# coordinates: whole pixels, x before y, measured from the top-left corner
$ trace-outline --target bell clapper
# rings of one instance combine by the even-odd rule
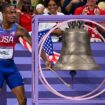
[[[74,78],[76,75],[76,71],[75,70],[71,70],[69,73],[71,77],[71,81],[72,89],[73,89],[74,82]]]
[[[65,83],[63,84],[69,88],[73,87],[71,86],[72,85],[68,83],[59,76],[51,67],[50,69],[57,77],[62,83]]]

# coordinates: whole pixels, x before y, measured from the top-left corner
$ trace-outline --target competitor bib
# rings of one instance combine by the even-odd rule
[[[13,49],[12,48],[10,49],[6,48],[8,49],[4,48],[6,49],[0,48],[0,59],[11,59],[13,56]]]

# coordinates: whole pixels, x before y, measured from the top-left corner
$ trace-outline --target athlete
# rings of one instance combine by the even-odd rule
[[[15,44],[18,42],[18,38],[21,37],[25,40],[31,45],[31,38],[27,31],[16,23],[15,24],[16,18],[16,12],[15,7],[9,4],[5,3],[2,6],[3,21],[2,22],[0,25],[0,91],[1,91],[3,84],[4,80],[5,80],[12,91],[16,96],[18,101],[19,105],[26,105],[26,96],[25,96],[23,80],[14,62],[13,57]],[[50,66],[49,62],[46,57],[44,51],[42,54],[42,58],[46,61],[45,63],[47,68],[48,67]]]

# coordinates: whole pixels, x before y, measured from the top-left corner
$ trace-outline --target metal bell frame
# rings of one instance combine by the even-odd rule
[[[83,95],[84,96],[68,97],[68,96],[65,96],[56,91],[55,89],[52,88],[50,85],[46,80],[43,74],[43,72],[42,73],[41,66],[40,66],[40,60],[39,60],[39,71],[40,71],[40,73],[43,78],[43,80],[41,80],[42,82],[46,86],[47,83],[47,87],[52,92],[53,91],[53,93],[61,97],[65,98],[65,99],[70,99],[70,100],[79,100],[80,101],[80,100],[87,100],[87,99],[91,99],[103,93],[103,92],[105,92],[105,89],[102,90],[102,91],[99,92],[99,93],[97,93],[96,94],[89,97],[86,97],[86,95]],[[104,84],[105,80],[103,80],[103,82],[99,86],[98,88],[87,94],[87,96],[91,94],[92,94],[101,87]],[[45,39],[47,38],[48,35],[55,29],[61,25],[58,25],[52,29],[45,35]],[[39,50],[39,58],[41,53],[41,50],[42,50],[42,46],[45,40],[44,40],[43,41],[41,40],[40,42],[41,42],[41,46]],[[100,27],[102,27],[104,29],[105,28],[100,25]],[[38,74],[36,78],[38,77]],[[37,80],[37,83],[38,83],[38,80]],[[68,22],[67,20],[66,22]],[[43,80],[45,80],[44,82]],[[33,102],[35,101],[33,100]],[[37,54],[38,54],[38,51]],[[38,68],[38,65],[37,65]],[[35,85],[35,84],[32,84]],[[38,94],[35,94],[38,95]],[[35,98],[35,97],[32,97]],[[36,42],[37,43],[37,41]],[[76,19],[77,20],[77,19]],[[81,19],[80,20],[81,20]],[[89,20],[90,21],[90,20]],[[92,21],[91,21],[92,22]],[[37,24],[38,25],[38,24]],[[99,24],[98,24],[99,25]],[[37,39],[36,39],[37,40]],[[38,45],[38,44],[37,45]],[[34,47],[33,47],[34,48]],[[34,67],[34,66],[33,66]],[[37,71],[36,72],[37,72]],[[33,75],[34,76],[34,75]],[[34,96],[34,95],[33,95]],[[38,100],[37,101],[38,101]]]

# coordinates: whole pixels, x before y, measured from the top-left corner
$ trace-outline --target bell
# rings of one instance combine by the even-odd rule
[[[65,31],[63,36],[62,39],[62,44],[61,55],[59,59],[55,65],[53,67],[54,70],[95,70],[99,69],[99,65],[96,64],[95,61],[92,56],[91,51],[90,40],[89,33],[84,29],[83,29],[82,25],[79,24],[75,22],[73,22],[69,24],[69,28]]]

